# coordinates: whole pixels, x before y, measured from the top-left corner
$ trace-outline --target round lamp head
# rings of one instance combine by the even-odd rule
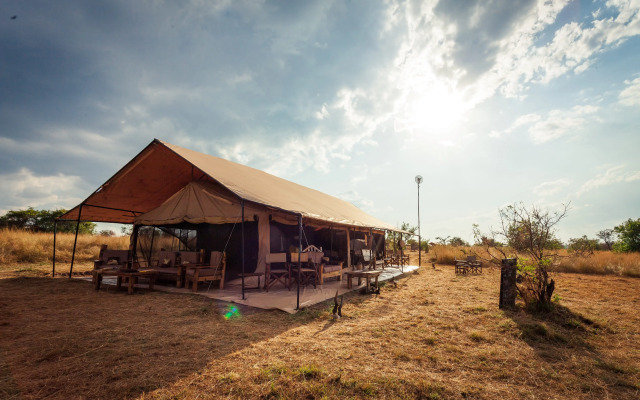
[[[421,175],[417,175],[415,178],[415,181],[418,185],[422,183],[423,181],[423,177]]]

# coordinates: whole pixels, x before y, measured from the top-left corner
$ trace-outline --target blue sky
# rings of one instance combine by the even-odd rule
[[[283,2],[257,1],[110,1],[8,1],[0,3],[0,212],[26,208],[70,208],[84,199],[154,138],[242,163],[353,202],[365,211],[392,224],[417,223],[417,173],[425,178],[420,190],[421,231],[424,238],[457,236],[470,241],[473,222],[485,230],[497,226],[498,208],[520,201],[554,209],[570,200],[572,209],[557,229],[561,239],[589,235],[640,215],[640,0],[624,1],[356,1]]]

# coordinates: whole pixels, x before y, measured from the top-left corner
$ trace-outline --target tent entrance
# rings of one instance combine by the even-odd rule
[[[240,224],[229,223],[225,224],[199,224],[183,223],[178,225],[164,226],[140,226],[138,234],[137,253],[139,261],[145,260],[148,265],[153,265],[158,259],[158,252],[163,251],[202,251],[205,263],[209,262],[210,252],[215,251],[226,252],[227,262],[226,273],[227,279],[231,280],[241,276],[242,270],[242,235]],[[258,222],[245,222],[245,272],[250,273],[256,270],[258,263]]]

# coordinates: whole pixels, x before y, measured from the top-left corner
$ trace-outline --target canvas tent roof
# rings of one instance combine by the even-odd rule
[[[126,223],[134,223],[138,217],[185,195],[183,190],[193,181],[200,181],[199,185],[189,185],[189,196],[207,199],[221,211],[221,197],[236,203],[242,198],[249,207],[259,205],[284,213],[300,215],[304,218],[333,224],[398,231],[398,229],[369,215],[348,202],[247,166],[177,146],[155,139],[135,157],[84,201],[61,217],[66,220],[76,220],[79,214],[82,221]],[[181,208],[174,208],[176,213],[172,218],[180,218]],[[204,188],[209,194],[195,194]],[[171,207],[165,206],[164,212]]]
[[[241,203],[236,199],[220,195],[216,190],[215,186],[206,181],[192,181],[158,207],[136,218],[134,224],[147,225],[168,225],[186,222],[196,224],[203,223],[216,224],[241,222],[242,218]],[[252,215],[260,211],[245,208],[246,219],[252,219]]]

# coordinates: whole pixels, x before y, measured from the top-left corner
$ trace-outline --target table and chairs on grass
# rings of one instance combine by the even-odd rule
[[[455,269],[455,274],[477,274],[482,273],[482,262],[478,260],[476,256],[467,256],[467,258],[463,260],[464,259],[454,259]]]

